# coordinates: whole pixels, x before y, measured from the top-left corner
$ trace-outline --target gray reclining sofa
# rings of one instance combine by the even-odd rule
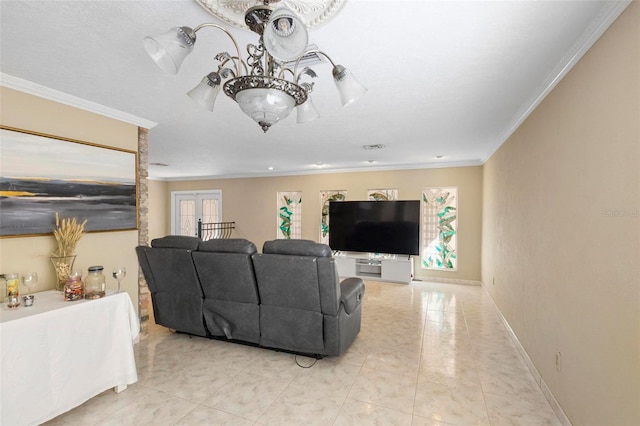
[[[338,356],[344,353],[361,330],[361,303],[364,292],[364,284],[360,278],[348,278],[341,281],[329,246],[306,240],[275,240],[265,242],[262,253],[258,253],[255,245],[246,239],[224,239],[203,241],[196,237],[169,236],[152,240],[151,246],[138,246],[136,252],[144,275],[150,289],[156,323],[180,332],[256,345],[273,349],[315,356]]]

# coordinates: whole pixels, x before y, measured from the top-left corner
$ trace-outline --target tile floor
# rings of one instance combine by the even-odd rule
[[[346,354],[338,358],[324,358],[308,369],[297,366],[295,355],[173,333],[162,327],[151,325],[149,336],[136,346],[139,381],[120,394],[107,391],[49,422],[47,426],[68,425],[421,425],[533,425],[560,424],[523,361],[499,317],[493,303],[479,286],[420,282],[404,285],[367,281],[361,332]],[[311,358],[297,357],[298,363],[307,366],[313,363]]]

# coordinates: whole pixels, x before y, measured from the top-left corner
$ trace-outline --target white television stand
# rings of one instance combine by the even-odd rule
[[[411,282],[413,274],[413,261],[410,255],[385,255],[375,256],[368,253],[340,252],[334,256],[340,277],[356,277],[366,280],[382,281],[403,283],[407,284]]]

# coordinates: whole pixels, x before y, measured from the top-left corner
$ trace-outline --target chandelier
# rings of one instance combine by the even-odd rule
[[[246,61],[242,59],[237,41],[226,28],[214,23],[205,23],[193,28],[183,26],[174,28],[160,35],[144,37],[145,50],[161,69],[172,74],[176,74],[187,55],[193,50],[196,40],[196,33],[203,28],[213,28],[223,31],[231,40],[235,48],[235,56],[226,52],[218,53],[215,57],[219,67],[205,76],[199,84],[186,94],[207,110],[212,111],[221,86],[225,94],[236,101],[243,112],[259,124],[265,134],[272,125],[285,118],[296,108],[298,124],[318,119],[319,115],[309,96],[313,89],[314,82],[301,80],[314,78],[318,76],[309,66],[299,69],[301,60],[309,55],[323,56],[333,66],[332,75],[343,105],[347,107],[367,91],[344,66],[335,64],[331,58],[320,50],[308,48],[308,34],[305,26],[296,13],[285,7],[273,8],[270,4],[281,0],[263,0],[263,4],[247,9],[244,18],[245,25],[260,36],[257,45],[249,44],[246,49],[248,55]]]

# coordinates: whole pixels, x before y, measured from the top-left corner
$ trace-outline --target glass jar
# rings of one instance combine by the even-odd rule
[[[102,272],[104,270],[103,266],[98,265],[96,266],[90,266],[88,269],[88,274],[85,280],[85,299],[95,299],[100,298],[105,296],[106,281],[104,276]]]
[[[68,277],[65,283],[63,292],[65,301],[73,301],[82,299],[84,296],[84,283],[82,279],[82,274],[80,271],[76,271]]]
[[[15,273],[5,274],[6,286],[6,294],[5,301],[7,308],[12,309],[18,308],[21,304],[19,294],[19,287],[20,279],[19,274]]]

